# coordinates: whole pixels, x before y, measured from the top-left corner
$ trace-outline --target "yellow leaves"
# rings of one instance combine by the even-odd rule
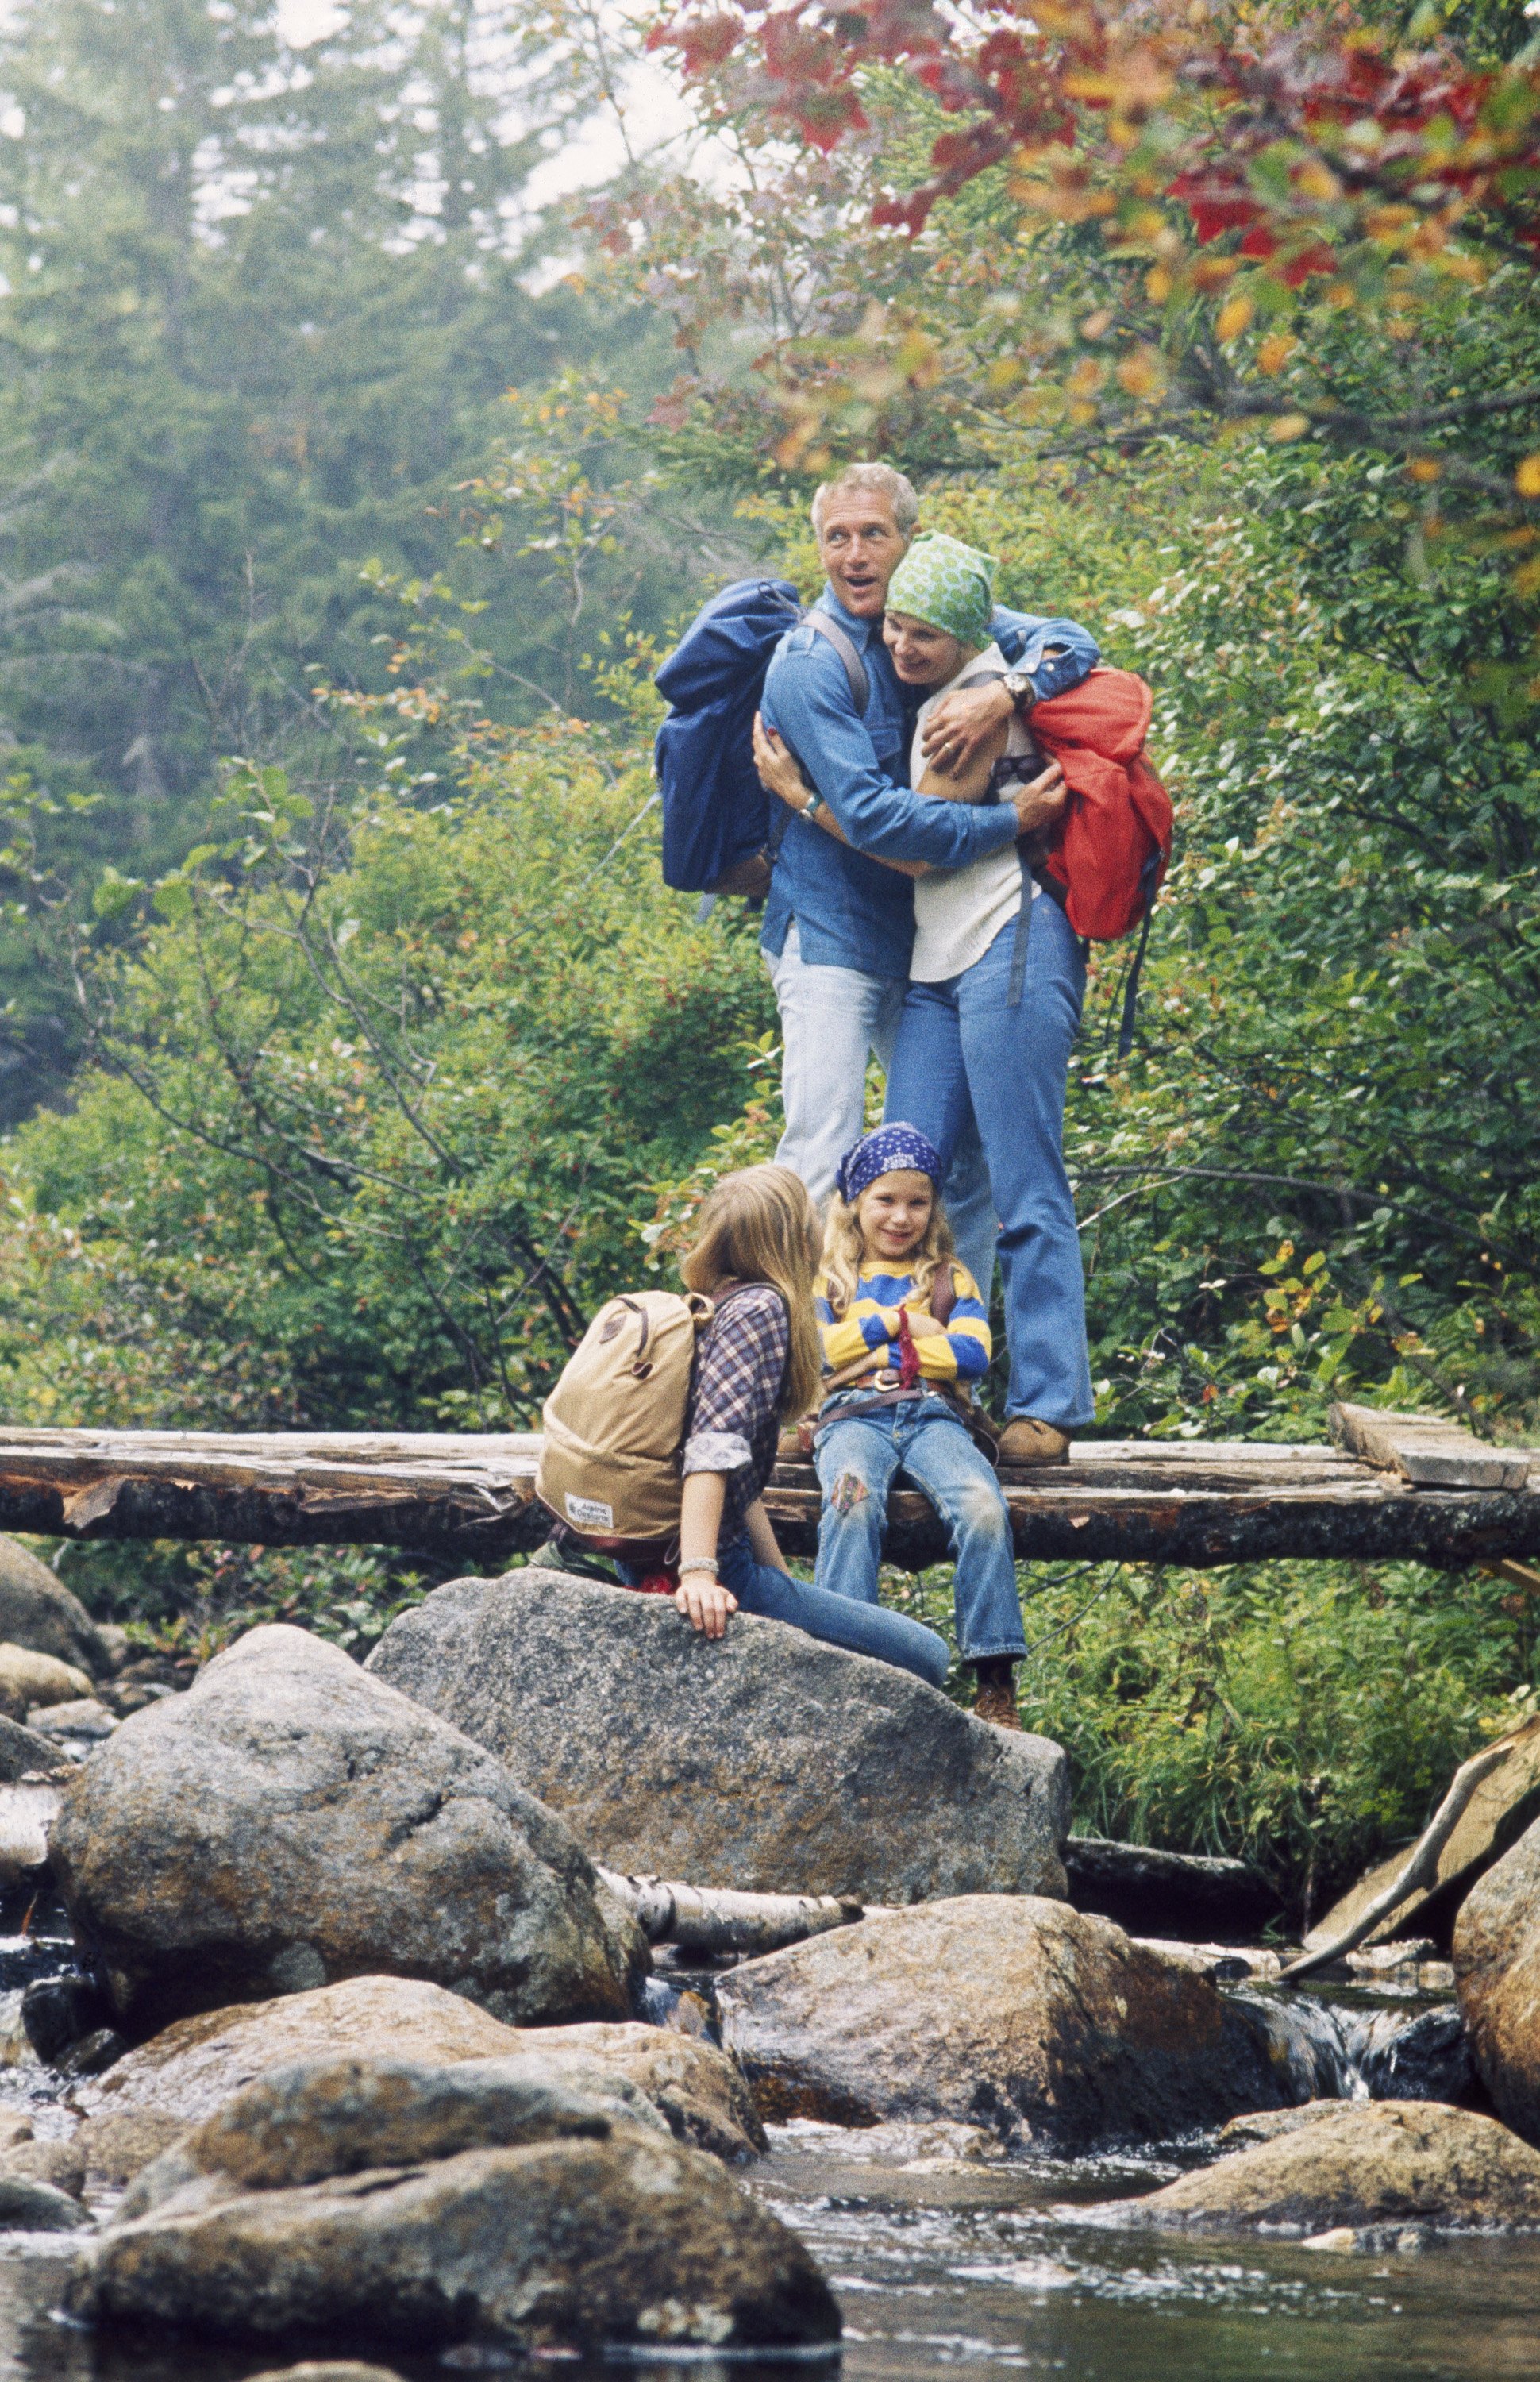
[[[1540,498],[1540,451],[1523,458],[1517,467],[1514,475],[1514,485],[1519,494],[1527,499]]]
[[[1298,169],[1293,178],[1296,189],[1302,194],[1322,203],[1329,203],[1341,197],[1342,186],[1337,176],[1318,158],[1308,158]]]
[[[1104,308],[1096,311],[1083,320],[1080,326],[1081,337],[1089,341],[1095,341],[1103,338],[1110,327],[1113,320],[1112,310]]]
[[[1273,443],[1281,444],[1296,441],[1309,431],[1311,424],[1308,417],[1302,413],[1293,412],[1277,417],[1270,424],[1267,435]]]
[[[1429,456],[1418,456],[1409,460],[1407,469],[1409,475],[1416,482],[1425,485],[1435,482],[1441,476],[1442,465],[1436,459]]]
[[[1166,379],[1164,362],[1157,350],[1143,345],[1122,359],[1116,368],[1116,377],[1127,394],[1137,399],[1155,396],[1164,389]]]
[[[1264,339],[1257,352],[1257,362],[1260,370],[1269,376],[1277,376],[1284,368],[1297,349],[1299,342],[1288,334],[1275,333]]]
[[[1239,268],[1240,259],[1229,256],[1220,256],[1205,253],[1194,259],[1189,270],[1188,278],[1194,289],[1201,291],[1220,288],[1232,278]]]
[[[1070,396],[1080,399],[1090,398],[1100,389],[1105,374],[1105,367],[1098,360],[1084,357],[1069,376],[1065,385]]]
[[[1228,298],[1219,313],[1216,324],[1216,336],[1221,343],[1227,343],[1238,338],[1248,329],[1254,316],[1254,305],[1250,296],[1243,292],[1237,292]]]
[[[1169,299],[1176,286],[1173,275],[1165,264],[1155,264],[1145,276],[1145,291],[1152,303],[1163,304]]]

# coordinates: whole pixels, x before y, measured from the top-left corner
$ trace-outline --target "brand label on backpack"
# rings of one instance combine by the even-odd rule
[[[576,1527],[581,1529],[613,1530],[615,1524],[614,1509],[611,1504],[599,1500],[576,1495],[569,1492],[565,1494],[564,1503],[568,1519]]]

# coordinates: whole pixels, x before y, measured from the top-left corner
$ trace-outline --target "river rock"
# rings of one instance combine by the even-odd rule
[[[369,1668],[492,1750],[611,1868],[706,1885],[839,1895],[893,1904],[980,1891],[1062,1895],[1060,1848],[1068,1825],[1068,1772],[1062,1750],[1042,1737],[1000,1732],[974,1720],[937,1690],[896,1668],[825,1645],[783,1624],[738,1615],[716,1643],[701,1637],[663,1600],[532,1566],[495,1581],[470,1579],[447,1585],[394,1621],[370,1659]]]
[[[30,1729],[52,1741],[69,1739],[98,1741],[114,1733],[119,1724],[118,1717],[94,1697],[33,1708],[27,1717]]]
[[[1491,2118],[1438,2103],[1385,2101],[1330,2104],[1313,2120],[1183,2177],[1144,2200],[1098,2212],[1108,2221],[1218,2231],[1260,2228],[1311,2236],[1329,2229],[1420,2224],[1438,2229],[1540,2228],[1540,2155]]]
[[[1377,2011],[1350,2035],[1350,2046],[1370,2098],[1457,2103],[1468,2096],[1476,2081],[1468,2032],[1459,2008],[1451,2004],[1408,2015],[1393,2010]]]
[[[62,1799],[60,1784],[29,1778],[21,1782],[0,1786],[0,1887],[11,1887],[28,1879],[36,1884],[48,1860],[51,1832],[57,1820]]]
[[[1240,1859],[1192,1855],[1091,1836],[1069,1836],[1063,1850],[1070,1901],[1078,1910],[1109,1918],[1131,1934],[1217,1944],[1252,1942],[1280,1911],[1277,1893],[1253,1865]]]
[[[441,1983],[509,2021],[625,2017],[648,1955],[639,1930],[605,1889],[571,1833],[482,1749],[323,1641],[283,1625],[256,1628],[209,1664],[190,1692],[148,1706],[121,1724],[71,1778],[50,1841],[55,1866],[82,1955],[101,1979],[120,2029],[141,2038],[191,2013],[360,1976],[397,1972]]]
[[[31,1728],[0,1715],[0,1783],[11,1784],[57,1778],[72,1774],[75,1764],[73,1757],[66,1753],[55,1742]]]
[[[31,2178],[0,2174],[0,2231],[51,2232],[78,2230],[91,2225],[91,2216],[79,2200],[45,2181]]]
[[[341,2333],[352,2339],[438,2349],[489,2337],[533,2347],[764,2349],[832,2343],[840,2328],[833,2299],[808,2253],[778,2218],[726,2179],[718,2163],[554,2085],[532,2059],[503,2065],[503,2073],[355,2061],[292,2067],[251,2087],[141,2176],[80,2278],[75,2305],[98,2323],[127,2318],[258,2339]]]
[[[43,1653],[100,1678],[115,1670],[116,1640],[127,1649],[120,1632],[100,1627],[83,1605],[43,1562],[12,1538],[0,1535],[0,1641]]]
[[[71,2141],[84,2162],[87,2187],[116,2188],[126,2185],[149,2164],[172,2146],[187,2130],[184,2119],[154,2109],[127,2108],[116,2114],[83,2119]]]
[[[1476,2066],[1499,2116],[1531,2142],[1540,2143],[1540,1822],[1536,1822],[1473,1887],[1459,1913],[1453,1935],[1452,1956],[1458,1991]]]
[[[86,2183],[87,2165],[77,2139],[32,2139],[0,2153],[0,2177],[42,2181],[73,2198],[79,2198]]]
[[[1129,2140],[1167,2137],[1294,2097],[1270,2059],[1249,2015],[1191,1968],[1159,1958],[1111,1924],[1042,1897],[967,1897],[884,1913],[739,1967],[717,1982],[725,2043],[737,2053],[764,2118],[811,2117],[849,2126],[941,2118],[992,2127],[1000,2136],[1073,2152]]]
[[[0,1712],[15,1722],[25,1722],[35,1708],[92,1699],[92,1682],[84,1671],[52,1655],[11,1643],[0,1643]]]
[[[503,2025],[476,2005],[434,1985],[392,1977],[376,1976],[259,2005],[246,2005],[183,2020],[122,2058],[104,2076],[74,2086],[72,2106],[101,2122],[141,2111],[181,2126],[204,2119],[267,2072],[299,2058],[374,2057],[444,2065],[534,2055],[573,2085],[594,2091],[597,2073],[619,2079],[643,2096],[679,2140],[739,2160],[764,2147],[764,2134],[743,2079],[728,2056],[710,2042],[631,2022],[520,2030]]]

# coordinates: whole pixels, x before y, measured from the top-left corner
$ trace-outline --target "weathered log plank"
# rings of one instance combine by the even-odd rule
[[[1334,1436],[1350,1454],[1421,1487],[1492,1490],[1522,1489],[1528,1482],[1530,1451],[1485,1444],[1472,1433],[1436,1416],[1377,1410],[1350,1404],[1334,1405],[1327,1419]]]
[[[373,1543],[485,1566],[536,1548],[549,1529],[532,1492],[540,1444],[536,1435],[271,1434],[79,1431],[0,1428],[0,1531],[122,1540],[172,1538],[275,1545]],[[1500,1490],[1423,1488],[1333,1448],[1228,1442],[1078,1442],[1069,1465],[1002,1477],[1019,1554],[1025,1560],[1106,1560],[1202,1565],[1280,1557],[1410,1559],[1451,1567],[1540,1556],[1540,1504],[1524,1451],[1504,1452],[1527,1484]],[[802,1558],[814,1551],[820,1499],[811,1466],[778,1467],[765,1500],[787,1553]],[[900,1491],[889,1501],[888,1559],[915,1567],[946,1559],[945,1540],[931,1508],[916,1492]]]

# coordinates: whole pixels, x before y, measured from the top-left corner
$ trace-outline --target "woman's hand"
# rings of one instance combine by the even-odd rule
[[[1018,783],[1011,792],[1009,798],[1016,811],[1020,834],[1033,834],[1057,823],[1067,806],[1069,794],[1059,765],[1054,761],[1035,779],[1026,783]]]
[[[950,777],[963,772],[991,736],[1015,715],[1014,702],[999,681],[976,689],[957,692],[942,698],[928,716],[922,730],[922,749],[929,765]]]
[[[777,731],[766,727],[757,710],[753,721],[752,746],[756,769],[765,788],[799,813],[804,808],[812,792],[794,755],[788,749]]]
[[[681,1581],[675,1597],[677,1610],[690,1619],[693,1627],[710,1639],[718,1639],[723,1637],[727,1617],[738,1610],[738,1600],[728,1590],[704,1573],[687,1575]]]

